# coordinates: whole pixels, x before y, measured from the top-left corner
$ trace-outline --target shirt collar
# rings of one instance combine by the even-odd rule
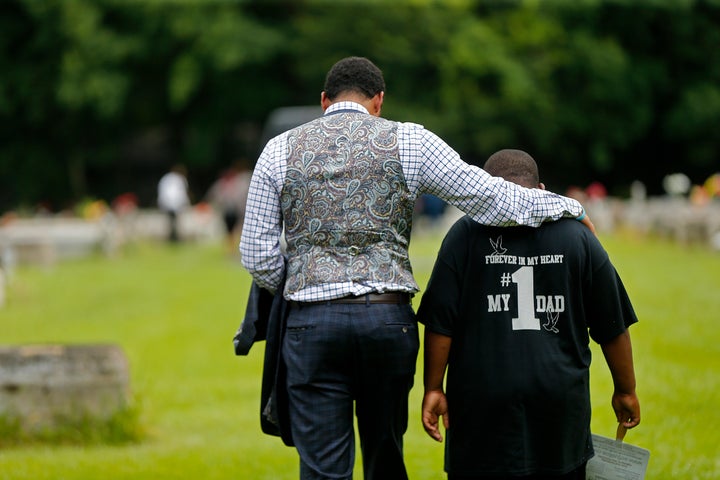
[[[368,110],[365,107],[358,103],[350,101],[342,101],[340,102],[334,103],[326,109],[325,114],[329,114],[339,110],[353,110],[367,114],[369,114]]]

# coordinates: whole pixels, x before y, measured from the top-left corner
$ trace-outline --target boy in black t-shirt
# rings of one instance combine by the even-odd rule
[[[437,441],[442,441],[438,423],[441,415],[446,429],[445,469],[450,480],[534,478],[585,479],[585,464],[593,455],[590,427],[589,367],[591,360],[589,338],[600,344],[614,381],[612,404],[622,428],[634,428],[640,421],[639,401],[636,395],[631,343],[627,327],[638,321],[626,291],[605,250],[591,232],[576,220],[562,220],[537,227],[485,227],[465,217],[457,222],[445,237],[418,312],[418,320],[425,325],[425,363],[422,419],[426,432]],[[520,150],[503,150],[490,157],[484,167],[491,174],[530,188],[542,188],[534,159]],[[443,389],[445,370],[448,365],[447,394]]]

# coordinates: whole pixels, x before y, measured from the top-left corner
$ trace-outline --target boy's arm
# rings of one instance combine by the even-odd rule
[[[612,398],[612,406],[615,412],[619,424],[625,428],[632,428],[640,424],[640,407],[638,398],[636,394],[636,384],[633,361],[632,348],[629,331],[626,331],[607,342],[601,344],[601,348],[611,373],[614,385],[614,390]]]
[[[432,332],[426,328],[424,336],[424,395],[422,407],[422,421],[424,428],[428,435],[440,443],[443,438],[438,426],[440,416],[442,416],[445,429],[449,428],[449,420],[447,402],[443,387],[443,381],[448,360],[452,337],[447,336]]]

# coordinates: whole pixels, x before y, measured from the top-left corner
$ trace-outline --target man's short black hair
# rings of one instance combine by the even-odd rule
[[[385,84],[382,72],[376,65],[366,58],[362,57],[348,57],[339,61],[331,68],[327,74],[324,87],[325,94],[330,100],[334,100],[339,94],[346,92],[355,92],[370,98],[385,90]]]
[[[491,175],[504,178],[506,180],[528,188],[536,188],[540,182],[538,168],[534,159],[527,153],[521,150],[509,149],[505,149],[497,152],[490,156],[484,165],[483,169]]]

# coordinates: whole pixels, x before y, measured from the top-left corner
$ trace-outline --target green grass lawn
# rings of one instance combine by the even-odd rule
[[[220,245],[187,245],[171,248],[164,245],[133,245],[116,258],[100,257],[60,263],[49,269],[25,267],[17,270],[8,291],[8,303],[0,312],[0,343],[13,345],[32,343],[118,343],[124,348],[131,365],[131,385],[146,435],[141,442],[122,445],[25,445],[0,448],[0,479],[280,479],[297,479],[297,454],[278,439],[262,434],[259,423],[259,402],[263,344],[256,345],[247,357],[234,357],[231,339],[244,313],[250,278],[236,260],[228,259]],[[720,479],[720,255],[702,249],[620,235],[602,238],[632,297],[640,322],[631,329],[643,418],[641,426],[627,434],[626,441],[651,450],[648,479]],[[442,446],[426,436],[420,424],[421,362],[411,396],[410,427],[404,440],[410,479],[442,479]],[[594,347],[595,359],[592,370],[593,431],[610,437],[616,426],[610,406],[611,381],[598,348]],[[414,237],[411,253],[418,283],[425,286],[441,237],[425,234]],[[359,461],[355,477],[361,478]]]

